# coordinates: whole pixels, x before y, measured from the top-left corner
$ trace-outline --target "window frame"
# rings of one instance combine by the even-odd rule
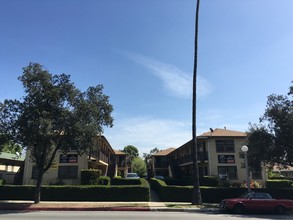
[[[235,144],[234,140],[230,139],[226,139],[228,140],[216,140],[215,142],[216,148],[216,152],[219,153],[235,153]],[[219,146],[220,144],[224,146]],[[232,148],[232,150],[229,149]],[[232,145],[234,146],[231,146]],[[222,148],[224,149],[221,149]]]
[[[36,165],[35,164],[32,168],[31,179],[32,179],[36,180],[38,177],[39,170],[38,169]]]
[[[238,173],[237,166],[219,166],[217,167],[218,171],[218,175],[223,175],[222,171],[221,173],[220,170],[221,169],[225,169],[228,180],[238,180]],[[234,172],[231,172],[232,169],[234,169]]]
[[[58,167],[58,179],[77,179],[78,177],[78,168],[77,164],[76,166],[63,165]],[[66,169],[67,170],[62,170],[62,169]]]

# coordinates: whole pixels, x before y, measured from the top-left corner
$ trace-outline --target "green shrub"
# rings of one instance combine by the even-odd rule
[[[167,202],[191,202],[192,198],[193,191],[193,187],[191,186],[167,186],[164,181],[162,181],[155,179],[150,179],[151,188],[155,191],[156,191],[162,201]],[[210,203],[219,203],[222,199],[227,198],[237,197],[245,192],[247,190],[236,188],[231,188],[209,187],[200,187],[203,202]]]
[[[293,196],[293,189],[291,188],[268,188],[270,189],[266,188],[268,189],[262,189],[260,190],[268,193],[274,198],[279,199],[288,199],[292,200]]]
[[[102,172],[101,170],[95,169],[85,169],[81,170],[81,185],[96,185],[98,183],[98,179],[100,176]]]
[[[220,182],[219,177],[217,176],[204,176],[200,178],[200,185],[203,186],[212,186],[214,187],[219,186]]]
[[[127,179],[123,178],[115,177],[111,179],[111,185],[141,185],[141,179]]]
[[[0,186],[0,200],[33,200],[34,198],[34,196],[35,186],[29,186],[11,185],[2,185],[4,186]]]
[[[110,185],[110,180],[111,182],[110,177],[106,176],[100,176],[97,181],[97,184],[100,185]]]
[[[268,179],[284,179],[285,177],[283,175],[282,176],[280,172],[274,171],[272,169],[268,171]]]
[[[42,186],[41,191],[41,201],[149,201],[150,197],[149,187],[145,182],[144,184],[135,186],[96,186],[92,185],[74,186]],[[34,196],[35,186],[0,186],[0,200],[33,200]]]
[[[169,177],[165,177],[165,179],[164,180],[167,185],[172,186],[192,186],[193,184],[193,178],[191,177],[174,178]]]
[[[292,180],[280,179],[274,179],[272,180],[267,180],[267,184],[266,187],[269,188],[292,188],[293,181]]]
[[[5,184],[5,180],[2,180],[1,178],[0,182],[0,186],[4,185]]]
[[[155,191],[163,202],[191,202],[193,188],[190,186],[169,186],[163,181],[152,178],[150,181],[151,188]],[[238,197],[244,193],[248,190],[245,188],[221,187],[200,187],[202,198],[203,203],[219,203],[222,199]],[[253,190],[267,192],[271,194],[275,198],[293,199],[293,189],[255,189]]]
[[[241,188],[215,187],[201,187],[202,201],[205,203],[219,203],[222,199],[233,198],[239,197],[241,195],[246,192],[247,192],[247,189]]]

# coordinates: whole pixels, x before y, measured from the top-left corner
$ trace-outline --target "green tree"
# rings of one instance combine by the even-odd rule
[[[249,148],[248,155],[248,159],[249,167],[254,170],[258,170],[261,166],[261,162],[265,162],[267,164],[270,162],[271,154],[274,147],[273,141],[273,137],[269,132],[267,128],[263,125],[255,125],[250,124],[250,125],[247,138]]]
[[[137,157],[133,159],[132,164],[133,172],[137,173],[140,177],[142,177],[146,174],[147,168],[146,170],[146,165],[144,161],[144,160],[139,157]]]
[[[7,135],[6,135],[2,133],[0,133],[0,152],[2,152],[4,147],[9,143],[9,139],[8,139]]]
[[[277,95],[273,94],[268,97],[267,104],[264,115],[260,119],[260,125],[254,129],[250,129],[248,137],[248,144],[250,148],[249,157],[255,158],[257,157],[252,155],[258,155],[259,158],[262,158],[268,162],[272,165],[275,163],[279,163],[283,165],[288,165],[293,166],[293,86],[291,86],[289,90],[288,95]]]
[[[123,150],[121,151],[127,154],[128,160],[128,165],[130,166],[131,170],[132,171],[133,171],[132,164],[133,159],[138,157],[139,156],[138,149],[134,146],[130,145],[126,145],[128,146],[125,146]]]
[[[275,146],[272,153],[273,157],[271,161],[281,163],[288,165],[293,165],[293,98],[292,85],[289,90],[288,95],[278,95],[273,94],[268,97],[266,109],[264,115],[261,119],[261,123],[263,121],[267,122],[269,131],[273,136]]]
[[[146,164],[149,164],[152,154],[159,152],[160,151],[157,147],[155,148],[151,150],[150,149],[150,153],[143,153],[143,157],[145,161]]]
[[[193,90],[192,111],[192,145],[191,152],[193,164],[193,187],[192,204],[194,205],[201,204],[202,202],[200,187],[199,182],[199,177],[198,162],[197,164],[198,159],[197,148],[196,127],[196,106],[197,98],[196,100],[197,94],[196,92],[197,88],[197,79],[198,49],[198,32],[199,12],[200,0],[197,0],[196,8],[195,23],[195,33],[194,54],[194,59],[193,80]]]
[[[76,88],[70,80],[70,76],[65,74],[57,75],[52,75],[41,65],[37,63],[30,63],[27,67],[23,68],[23,75],[18,78],[23,84],[26,95],[20,100],[5,100],[4,103],[0,103],[0,133],[9,134],[9,139],[22,146],[31,153],[31,159],[36,165],[38,172],[35,195],[35,203],[39,203],[41,185],[44,173],[49,169],[58,150],[67,151],[71,148],[75,148],[80,155],[86,151],[95,144],[97,134],[103,132],[103,126],[112,126],[113,120],[111,115],[113,108],[109,101],[109,97],[103,94],[103,86],[89,87],[86,92],[82,92]]]
[[[0,134],[0,152],[5,152],[13,154],[17,154],[17,155],[21,156],[22,152],[22,147],[18,144],[14,143],[10,140],[9,139],[8,135],[2,134]]]
[[[161,151],[157,148],[153,148],[155,149],[150,150],[150,153],[143,153],[143,157],[147,168],[147,175],[148,177],[152,177],[154,175],[152,169],[152,167],[151,158],[153,154],[158,152]]]

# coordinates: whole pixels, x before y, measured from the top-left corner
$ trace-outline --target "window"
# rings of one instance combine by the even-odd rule
[[[78,161],[78,155],[76,154],[61,154],[59,159],[59,163],[77,163]]]
[[[33,166],[32,171],[32,177],[30,178],[34,179],[37,179],[39,171],[37,167],[35,166]]]
[[[252,178],[255,179],[262,179],[262,175],[261,168],[257,169],[253,169],[251,172],[252,174]]]
[[[216,151],[219,152],[235,152],[234,141],[235,140],[216,140]]]
[[[221,177],[226,177],[226,179],[230,180],[234,180],[238,179],[237,171],[237,167],[235,166],[218,166],[218,173],[221,179]]]
[[[235,156],[233,155],[218,155],[218,163],[221,163],[228,164],[226,163],[230,164],[234,164],[235,162]]]
[[[58,178],[63,179],[77,178],[78,168],[78,166],[59,166],[58,173]]]
[[[272,199],[272,197],[267,193],[259,193],[257,192],[253,194],[251,198],[254,199],[262,199],[260,200],[268,199]]]

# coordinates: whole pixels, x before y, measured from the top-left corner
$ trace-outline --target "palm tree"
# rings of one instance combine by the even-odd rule
[[[197,79],[197,65],[198,45],[198,30],[199,10],[200,0],[197,0],[196,8],[195,27],[195,42],[194,59],[193,80],[193,91],[192,112],[192,144],[192,149],[191,149],[193,165],[193,189],[192,204],[194,205],[201,204],[202,202],[201,194],[200,189],[199,183],[199,179],[198,162],[197,164],[198,158],[197,149],[196,128],[196,99]]]

